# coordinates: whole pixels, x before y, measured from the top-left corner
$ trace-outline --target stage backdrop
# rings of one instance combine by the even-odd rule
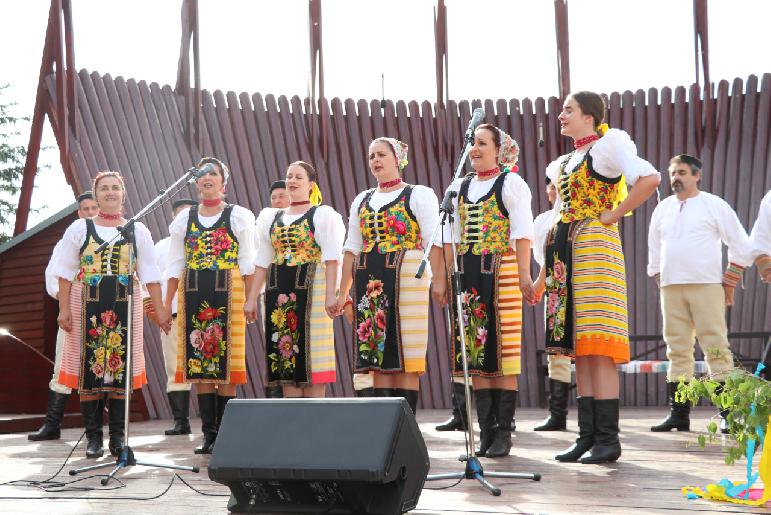
[[[66,150],[76,190],[86,189],[96,173],[104,169],[120,170],[127,178],[129,214],[136,211],[204,155],[218,156],[231,167],[227,199],[258,212],[268,203],[268,184],[282,177],[289,162],[301,158],[318,167],[324,200],[346,216],[356,193],[375,185],[367,168],[366,150],[372,138],[386,134],[410,143],[406,181],[431,186],[439,196],[448,185],[471,111],[480,106],[486,110],[486,119],[510,133],[521,145],[520,173],[532,190],[534,215],[548,208],[544,190],[544,168],[567,149],[568,142],[558,134],[559,99],[551,98],[450,102],[440,110],[429,102],[389,102],[343,99],[320,100],[318,114],[312,114],[309,101],[293,97],[215,91],[202,93],[202,148],[189,148],[184,130],[185,98],[168,87],[82,70],[76,80],[77,107]],[[762,195],[771,187],[771,150],[768,127],[771,122],[771,73],[717,84],[715,98],[705,103],[698,87],[610,93],[609,124],[630,133],[641,155],[664,172],[671,155],[686,152],[699,156],[705,164],[703,189],[723,197],[736,208],[745,227],[754,221]],[[647,225],[656,202],[654,198],[621,223],[629,284],[630,333],[644,339],[632,344],[632,355],[648,352],[642,359],[665,359],[657,337],[661,328],[657,288],[645,275]],[[449,362],[445,319],[440,309],[432,309],[427,375],[422,378],[420,401],[423,407],[449,407]],[[771,290],[759,283],[754,269],[747,274],[730,315],[730,331],[771,331]],[[539,394],[537,349],[543,347],[542,305],[524,311],[523,372],[520,378],[520,406],[537,406]],[[150,385],[144,389],[148,407],[152,416],[169,417],[163,386],[165,378],[157,333],[148,330],[147,363]],[[622,381],[622,400],[627,405],[663,405],[666,401],[663,375],[626,375]],[[331,396],[351,395],[351,330],[341,319],[336,322],[338,382],[330,387]],[[264,372],[262,330],[251,325],[247,357],[250,379],[243,392],[248,397],[262,397]],[[146,221],[156,240],[166,236],[171,211],[167,207],[150,215]],[[736,339],[733,347],[747,358],[759,357],[763,341]],[[48,114],[56,134],[61,133],[55,105],[55,76],[48,77],[47,86],[52,108]],[[671,194],[666,180],[662,181],[661,196]]]

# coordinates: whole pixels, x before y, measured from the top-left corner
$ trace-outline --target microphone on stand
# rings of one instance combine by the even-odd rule
[[[470,121],[464,138],[466,142],[473,142],[474,130],[481,124],[484,119],[485,115],[485,111],[481,108],[476,108],[473,112],[472,117]]]
[[[204,176],[211,172],[216,171],[215,165],[211,163],[207,163],[199,168],[192,167],[188,171],[191,177],[189,181],[191,183]]]
[[[539,122],[538,125],[538,132],[539,136],[538,145],[540,148],[544,147],[545,141],[544,143],[543,122]]]

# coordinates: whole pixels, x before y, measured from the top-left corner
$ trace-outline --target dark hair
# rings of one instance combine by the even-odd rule
[[[286,189],[286,182],[283,180],[278,180],[273,182],[270,186],[269,192],[272,193],[274,190],[279,189]]]
[[[489,123],[483,123],[478,126],[475,130],[475,132],[481,129],[486,129],[492,133],[492,137],[496,148],[500,148],[501,144],[501,140],[499,130],[497,127]]]
[[[79,203],[85,200],[93,200],[94,198],[93,192],[91,190],[87,190],[77,196],[77,202]]]
[[[309,181],[318,183],[318,175],[314,167],[310,164],[301,160],[299,160],[294,162],[290,163],[287,169],[293,166],[298,166],[304,169],[307,175],[308,175]]]
[[[545,179],[545,184],[548,185],[552,184],[552,183],[551,179],[547,176]]]
[[[199,204],[197,201],[190,199],[179,199],[172,202],[172,209],[175,210],[181,207],[186,206],[195,206]]]
[[[691,170],[692,175],[695,175],[696,172],[701,171],[702,167],[702,162],[695,157],[687,154],[680,154],[673,157],[669,162],[670,166],[677,164],[685,164],[689,166]]]
[[[607,107],[604,98],[600,95],[596,93],[588,91],[578,91],[580,92],[571,93],[570,96],[579,106],[583,114],[592,116],[594,120],[594,127],[597,128],[604,120]]]

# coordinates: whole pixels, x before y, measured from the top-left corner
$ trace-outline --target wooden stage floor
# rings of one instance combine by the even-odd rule
[[[771,513],[771,508],[756,508],[686,499],[679,493],[682,486],[702,486],[725,477],[741,481],[746,470],[744,461],[732,467],[725,466],[719,447],[700,449],[695,443],[696,433],[650,433],[648,427],[662,417],[664,409],[622,409],[622,459],[615,465],[559,464],[552,458],[575,438],[575,410],[571,411],[568,432],[539,433],[531,430],[545,416],[543,410],[523,409],[517,411],[517,429],[512,456],[501,459],[481,459],[483,467],[491,471],[537,472],[544,478],[539,482],[508,479],[491,481],[502,489],[501,497],[493,497],[474,481],[466,480],[454,487],[443,490],[431,490],[455,482],[447,481],[427,483],[414,514],[494,513],[567,513],[626,514],[687,512],[698,513]],[[129,500],[130,497],[149,498],[163,493],[174,473],[165,469],[135,467],[118,475],[126,488],[104,491],[95,477],[76,483],[73,487],[95,487],[95,491],[47,494],[35,488],[7,485],[0,486],[0,514],[28,513],[71,514],[101,513],[118,514],[200,514],[227,513],[227,488],[210,481],[205,470],[208,458],[192,455],[192,448],[200,443],[199,420],[194,421],[195,434],[188,437],[161,436],[169,421],[136,422],[132,427],[132,445],[139,459],[154,462],[173,462],[180,465],[200,465],[203,470],[198,474],[182,472],[181,476],[197,489],[217,496],[198,495],[177,480],[163,497],[152,500]],[[24,434],[0,435],[0,483],[16,480],[43,480],[54,474],[67,457],[81,433],[79,429],[66,429],[62,440],[42,443],[29,442]],[[446,410],[420,410],[418,419],[430,453],[431,473],[459,471],[462,465],[456,459],[464,450],[462,433],[438,433],[432,427],[447,416]],[[67,475],[68,469],[95,463],[86,458],[82,442],[58,479],[65,481],[76,479]],[[701,430],[712,411],[700,407],[692,412],[692,427]],[[46,495],[66,496],[71,499],[53,501],[39,498]]]

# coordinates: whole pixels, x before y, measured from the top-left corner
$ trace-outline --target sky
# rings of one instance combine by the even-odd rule
[[[605,92],[691,85],[695,81],[692,0],[568,0],[571,88]],[[433,18],[436,0],[323,0],[322,20],[326,97],[381,99],[381,75],[386,99],[433,101],[436,96]],[[553,0],[446,0],[448,16],[449,96],[454,100],[557,96],[557,68]],[[308,0],[199,0],[201,78],[204,89],[268,94],[307,95],[310,69],[307,28]],[[175,84],[180,42],[180,0],[72,0],[76,68],[171,85]],[[764,0],[712,0],[709,4],[710,69],[713,81],[771,72],[771,57],[766,36],[771,3]],[[10,83],[0,100],[17,102],[14,114],[32,117],[49,7],[49,0],[0,1],[0,84]],[[41,154],[41,165],[50,165],[38,175],[32,205],[40,211],[30,216],[29,228],[74,201],[63,178],[52,130],[46,125],[44,144],[53,147]],[[28,144],[29,124],[21,124],[18,144]]]

